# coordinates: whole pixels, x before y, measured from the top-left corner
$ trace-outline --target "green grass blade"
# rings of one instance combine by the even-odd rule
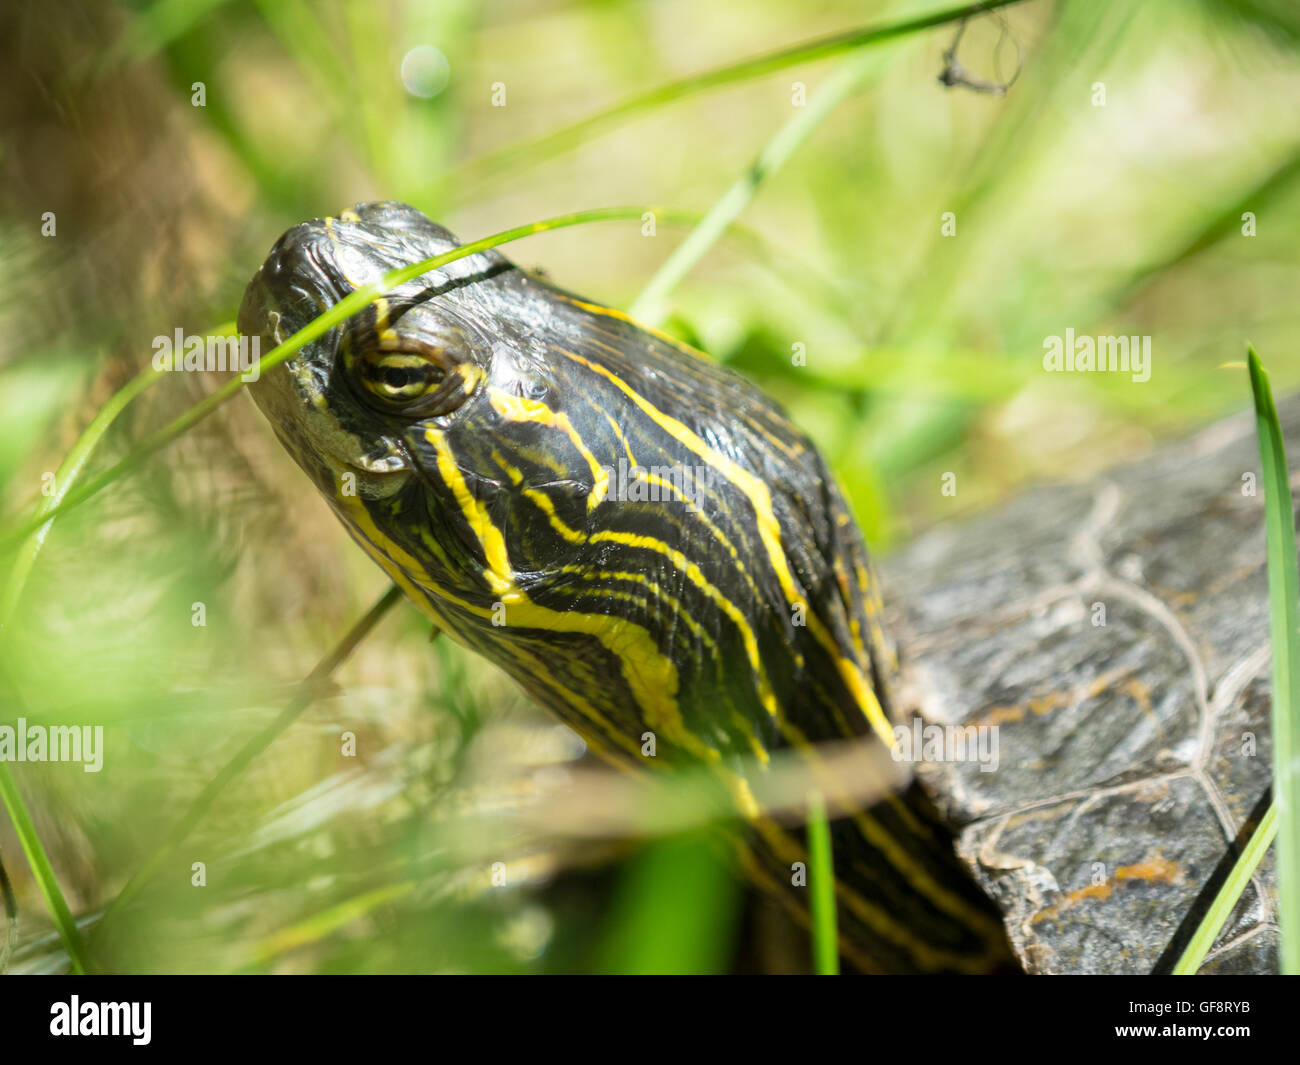
[[[1276,804],[1271,804],[1218,893],[1178,962],[1172,971],[1172,975],[1195,975],[1254,873],[1259,863],[1275,836],[1277,825]]]
[[[16,608],[29,574],[43,546],[53,522],[52,511],[62,503],[72,486],[80,476],[87,462],[109,428],[127,406],[161,379],[166,371],[155,369],[151,364],[121,387],[100,409],[74,444],[54,475],[54,493],[42,500],[35,517],[41,521],[18,552],[0,598],[0,631],[8,625]],[[236,328],[233,320],[205,331],[204,336],[223,336],[233,334]]]
[[[66,947],[73,973],[84,974],[90,971],[84,942],[60,888],[52,866],[45,852],[7,761],[0,760],[0,795],[13,823],[17,837],[30,865],[34,878],[50,912],[55,926]]]
[[[1276,835],[1281,934],[1281,969],[1286,974],[1300,973],[1300,872],[1297,866],[1300,854],[1296,815],[1300,776],[1295,770],[1300,758],[1296,747],[1300,732],[1295,726],[1295,714],[1300,705],[1300,579],[1297,574],[1297,554],[1292,496],[1284,443],[1269,380],[1253,347],[1247,350],[1263,476],[1272,652],[1274,800],[1174,969],[1174,975],[1195,974],[1271,842]]]
[[[130,403],[160,379],[163,372],[150,366],[117,391],[97,413],[75,443],[56,472],[54,493],[41,501],[37,515],[40,522],[19,549],[0,595],[0,631],[9,626],[28,577],[43,547],[53,522],[52,512],[66,496],[110,426]],[[81,973],[90,971],[84,944],[8,763],[0,760],[0,796],[11,819],[35,879],[67,950],[73,971]],[[208,331],[219,335],[233,330],[233,322]]]
[[[354,291],[259,359],[257,377],[283,362],[307,344],[321,336],[397,286],[457,260],[536,234],[578,225],[611,220],[639,219],[651,213],[660,221],[696,221],[698,215],[647,205],[593,209],[557,216],[511,228],[462,245],[446,253],[388,272],[379,280]],[[229,379],[224,385],[146,439],[117,464],[72,491],[60,504],[0,535],[0,548],[29,535],[47,521],[86,501],[198,423],[236,395],[248,383],[242,375]]]
[[[807,823],[809,862],[808,870],[814,965],[815,972],[820,975],[839,975],[837,922],[835,900],[835,879],[830,831],[824,801],[818,793],[810,797]]]
[[[253,961],[259,965],[268,964],[281,955],[321,941],[331,934],[367,916],[377,909],[408,896],[417,885],[412,881],[402,881],[367,891],[330,907],[298,923],[277,930],[264,938],[254,951]]]
[[[636,115],[696,93],[744,81],[817,60],[828,58],[972,17],[1017,3],[1024,0],[983,0],[884,25],[869,26],[820,38],[687,77],[633,96],[577,122],[523,143],[516,143],[478,157],[458,167],[447,187],[472,189],[479,195],[486,181],[508,173],[514,176],[522,166],[541,162],[588,143],[597,133]]]
[[[778,130],[753,163],[713,207],[701,222],[673,252],[652,278],[629,311],[630,316],[651,325],[657,325],[663,318],[666,296],[689,272],[750,203],[763,181],[780,170],[817,126],[847,97],[862,87],[880,66],[880,58],[874,54],[852,57],[834,71],[805,108],[800,109]]]
[[[131,22],[114,44],[104,51],[104,68],[111,69],[121,63],[139,61],[155,54],[167,45],[195,28],[230,0],[158,0],[153,4],[132,13]]]
[[[1262,462],[1265,499],[1271,636],[1272,640],[1274,803],[1277,809],[1277,838],[1276,851],[1282,943],[1282,972],[1300,974],[1300,825],[1297,816],[1300,805],[1300,730],[1296,726],[1296,714],[1300,709],[1300,579],[1297,575],[1297,552],[1289,471],[1281,429],[1268,378],[1253,347],[1247,350]]]

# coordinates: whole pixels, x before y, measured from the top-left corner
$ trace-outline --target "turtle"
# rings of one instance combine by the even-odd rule
[[[886,615],[903,663],[899,730],[967,728],[986,731],[985,758],[945,759],[941,743],[917,763],[918,772],[957,837],[958,853],[1003,912],[1014,950],[1030,974],[1130,974],[1167,972],[1178,958],[1219,880],[1267,808],[1271,778],[1269,625],[1263,504],[1253,412],[1247,411],[1084,483],[1040,486],[987,513],[937,527],[914,540],[884,565]],[[1277,883],[1271,855],[1266,856],[1200,968],[1203,973],[1270,973],[1278,971]],[[1300,433],[1299,397],[1280,406],[1284,436]]]
[[[618,767],[669,773],[704,766],[725,788],[748,831],[734,840],[737,866],[799,920],[809,921],[809,855],[803,829],[771,817],[753,791],[775,756],[801,758],[816,779],[824,745],[837,741],[887,747],[894,742],[888,712],[892,651],[879,623],[879,597],[861,534],[822,455],[775,401],[738,374],[614,309],[572,294],[492,251],[464,257],[399,286],[262,375],[250,391],[279,438],[353,538],[439,630],[500,667],[537,703],[579,734],[593,752]],[[998,912],[957,858],[948,832],[915,784],[835,820],[833,829],[840,954],[858,972],[980,972],[1017,970]],[[302,223],[283,234],[246,288],[238,328],[269,350],[341,300],[392,271],[457,248],[455,236],[408,205],[384,200]]]
[[[808,921],[807,846],[802,829],[769,817],[751,790],[772,757],[793,752],[815,772],[825,745],[845,741],[882,747],[915,764],[916,778],[899,792],[833,822],[840,953],[860,972],[1144,972],[1166,960],[1210,878],[1250,819],[1267,779],[1267,642],[1260,498],[1245,492],[1256,463],[1249,423],[1239,421],[1090,484],[1040,488],[968,524],[931,531],[890,561],[880,579],[840,489],[812,440],[758,387],[697,351],[490,251],[460,259],[400,285],[260,377],[250,391],[280,440],[359,545],[439,630],[493,662],[614,766],[669,772],[703,764],[724,783],[747,830],[735,839],[738,866],[800,921]],[[241,333],[275,346],[363,285],[457,247],[455,236],[406,204],[383,200],[296,225],[281,237],[248,285],[238,319]],[[1275,965],[1276,931],[1266,869],[1243,901],[1206,967],[1227,970]],[[958,741],[951,759],[926,741],[936,731]]]

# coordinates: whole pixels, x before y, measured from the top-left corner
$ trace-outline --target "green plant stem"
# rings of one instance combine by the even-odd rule
[[[283,362],[301,349],[397,286],[460,259],[535,234],[583,224],[613,220],[639,219],[650,213],[665,221],[695,220],[698,216],[651,205],[599,208],[562,215],[508,229],[460,246],[452,251],[391,271],[372,284],[360,287],[263,356],[257,364],[259,376]],[[59,505],[1,535],[0,547],[25,537],[46,521],[85,502],[233,398],[247,383],[241,375],[230,379],[216,391],[149,436],[119,462],[69,493]]]
[[[765,179],[777,173],[794,154],[816,127],[848,96],[859,89],[878,68],[879,56],[855,56],[833,71],[806,108],[798,109],[764,147],[755,161],[731,187],[673,252],[651,279],[629,311],[630,316],[652,326],[662,320],[667,295],[689,272],[750,203]]]
[[[0,760],[0,795],[12,821],[20,844],[27,858],[34,877],[67,950],[72,973],[85,975],[89,970],[85,944],[71,912],[60,889],[52,866],[49,861],[7,761]]]
[[[248,740],[221,770],[208,782],[180,820],[106,908],[95,930],[95,937],[99,938],[107,921],[134,898],[167,858],[190,834],[226,787],[244,771],[304,709],[320,695],[333,671],[341,664],[401,597],[402,591],[394,584],[320,661],[298,687],[292,699],[275,719]]]
[[[514,144],[471,160],[458,168],[449,186],[480,189],[486,180],[504,173],[517,173],[520,168],[552,158],[589,141],[593,135],[629,117],[706,90],[740,82],[813,61],[820,60],[979,15],[1025,0],[983,0],[896,22],[870,26],[828,36],[690,76],[632,96],[596,114],[527,142]]]
[[[808,870],[814,963],[815,972],[819,975],[839,975],[837,920],[835,905],[835,877],[833,863],[831,838],[824,800],[818,792],[809,797],[807,825],[809,864]]]
[[[1195,975],[1275,836],[1277,828],[1277,808],[1274,802],[1269,808],[1238,859],[1172,972],[1173,975]]]
[[[1273,801],[1211,905],[1173,971],[1176,976],[1196,973],[1271,842],[1276,837],[1282,973],[1300,974],[1300,834],[1297,830],[1297,802],[1300,798],[1300,752],[1295,748],[1300,737],[1294,718],[1300,706],[1300,578],[1298,574],[1293,502],[1285,446],[1268,376],[1252,346],[1248,348],[1248,364],[1263,475],[1272,660]]]
[[[36,517],[40,522],[18,551],[3,590],[0,594],[0,631],[8,625],[18,604],[27,579],[51,529],[54,517],[52,513],[65,498],[109,428],[127,406],[164,377],[165,372],[150,365],[116,391],[96,414],[76,441],[55,474],[53,494],[43,499],[38,507]],[[229,335],[236,330],[233,320],[208,330],[203,335]]]
[[[1274,802],[1277,812],[1277,864],[1281,938],[1281,969],[1286,974],[1300,974],[1300,818],[1300,771],[1300,730],[1296,726],[1296,715],[1300,710],[1300,580],[1297,573],[1297,553],[1293,503],[1285,447],[1268,377],[1254,349],[1248,347],[1248,363],[1255,405],[1257,430],[1262,463],[1266,521],[1272,662],[1272,703]]]
[[[74,444],[55,474],[53,494],[43,499],[37,510],[38,523],[19,548],[0,596],[0,632],[10,624],[31,571],[43,547],[53,523],[53,512],[74,484],[110,426],[127,406],[161,378],[163,372],[150,366],[121,387],[98,412]],[[67,951],[74,973],[86,973],[88,968],[85,946],[8,762],[0,760],[0,793],[36,881]],[[207,332],[220,335],[234,329],[233,321]]]

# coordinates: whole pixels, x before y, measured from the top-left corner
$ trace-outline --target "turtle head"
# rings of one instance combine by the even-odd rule
[[[327,495],[334,495],[344,474],[353,474],[359,495],[373,499],[390,495],[404,485],[413,469],[408,441],[416,430],[447,425],[484,381],[492,356],[491,303],[474,283],[510,267],[506,260],[489,252],[453,262],[404,284],[310,342],[251,386],[252,396],[296,461]],[[293,227],[279,239],[247,287],[238,317],[240,333],[260,339],[263,355],[362,286],[376,282],[387,272],[457,248],[454,236],[407,204],[381,202],[360,204],[337,217],[312,220]]]

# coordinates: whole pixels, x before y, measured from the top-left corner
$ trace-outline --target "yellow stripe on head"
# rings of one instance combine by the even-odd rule
[[[831,655],[844,682],[854,696],[876,734],[886,744],[892,746],[895,737],[876,695],[858,665],[845,657],[825,626],[813,612],[795,585],[782,542],[779,522],[773,508],[770,490],[762,480],[713,448],[682,422],[662,411],[610,370],[576,353],[565,350],[563,354],[608,379],[661,428],[716,469],[748,498],[754,511],[757,527],[773,570],[780,584],[789,606],[803,605],[809,630]]]

